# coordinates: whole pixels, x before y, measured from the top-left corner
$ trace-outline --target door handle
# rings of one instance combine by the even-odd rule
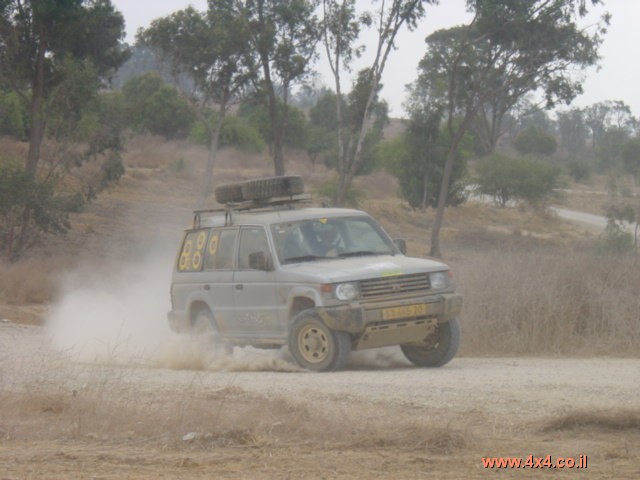
[[[244,287],[243,284],[236,284],[235,287],[236,290],[243,290]]]
[[[208,284],[204,285],[204,290],[210,290],[211,288],[212,287]]]

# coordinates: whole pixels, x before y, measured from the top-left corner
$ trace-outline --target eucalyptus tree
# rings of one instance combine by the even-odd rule
[[[81,103],[89,102],[105,81],[127,57],[127,51],[122,42],[124,35],[124,21],[122,16],[113,6],[109,0],[0,0],[0,87],[12,90],[29,106],[29,147],[25,164],[26,172],[35,176],[40,161],[41,149],[53,103],[60,108],[65,108],[66,102],[51,102],[53,96],[60,94],[71,101],[73,110]],[[82,91],[74,97],[75,91],[64,86],[66,82],[77,86],[79,80],[83,80]],[[65,111],[55,112],[64,117]]]
[[[600,0],[480,0],[467,0],[467,7],[475,15],[469,24],[435,32],[427,38],[428,51],[420,63],[417,82],[424,84],[434,105],[444,108],[446,121],[451,140],[444,169],[436,216],[431,234],[431,255],[441,257],[439,236],[442,225],[453,165],[460,142],[483,106],[499,97],[513,104],[520,98],[531,92],[539,92],[549,108],[561,101],[568,102],[581,92],[581,82],[571,74],[595,63],[598,59],[597,51],[603,30],[587,31],[577,26],[577,20],[588,12],[588,3],[597,4]]]
[[[352,59],[361,53],[360,49],[354,45],[359,35],[360,25],[372,25],[375,29],[377,37],[374,47],[373,59],[369,70],[369,85],[364,106],[357,120],[358,128],[353,138],[353,147],[346,146],[344,136],[345,120],[337,103],[338,140],[339,146],[338,160],[339,182],[335,199],[336,205],[341,205],[356,173],[360,171],[366,158],[362,153],[374,109],[377,102],[383,73],[390,54],[395,48],[395,41],[398,34],[405,26],[413,30],[425,13],[424,5],[436,3],[436,0],[397,0],[387,1],[381,0],[372,2],[372,12],[357,16],[355,8],[355,2],[350,0],[324,0],[323,36],[325,47],[334,78],[337,99],[341,99],[342,83],[342,75],[349,66]]]
[[[284,157],[284,148],[289,119],[289,107],[291,90],[294,85],[303,81],[310,75],[319,35],[316,12],[317,0],[292,0],[288,1],[268,0],[235,0],[235,6],[242,21],[244,30],[248,32],[246,39],[250,52],[250,63],[253,76],[255,97],[268,108],[271,132],[273,158],[275,175],[280,176],[285,174]]]
[[[199,120],[209,128],[211,139],[201,194],[197,206],[202,207],[206,201],[211,189],[214,167],[225,117],[230,106],[241,98],[246,88],[250,83],[252,73],[248,45],[249,33],[243,20],[238,13],[233,0],[209,0],[207,12],[200,12],[191,7],[176,12],[166,17],[154,20],[148,29],[141,32],[138,37],[139,42],[154,49],[164,61],[168,63],[175,78],[186,77],[191,81],[176,81],[183,95],[193,107]],[[217,106],[217,114],[213,122],[207,112],[212,105]],[[185,85],[192,85],[191,90],[187,90]]]

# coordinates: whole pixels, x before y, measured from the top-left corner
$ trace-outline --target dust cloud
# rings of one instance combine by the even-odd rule
[[[283,351],[268,351],[235,347],[232,354],[191,335],[177,334],[170,330],[166,315],[170,308],[170,289],[172,264],[175,252],[162,250],[151,253],[144,259],[117,265],[95,263],[70,272],[63,280],[62,293],[51,309],[46,319],[45,328],[54,348],[79,362],[126,365],[143,365],[173,369],[227,371],[299,371]]]

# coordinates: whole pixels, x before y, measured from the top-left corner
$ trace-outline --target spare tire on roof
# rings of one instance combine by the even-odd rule
[[[224,184],[217,187],[214,192],[216,201],[221,204],[224,204],[232,202],[240,202],[244,200],[242,190],[242,183],[231,183],[227,184]]]
[[[279,176],[277,177],[268,177],[246,181],[242,186],[242,195],[245,200],[263,200],[275,197],[288,197],[304,193],[304,183],[302,177],[298,176]]]

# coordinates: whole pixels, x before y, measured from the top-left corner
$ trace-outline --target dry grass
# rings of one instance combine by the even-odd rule
[[[526,253],[515,251],[477,252],[458,264],[456,272],[460,289],[466,299],[462,317],[464,334],[463,351],[468,355],[534,354],[637,355],[637,345],[640,340],[640,325],[638,321],[640,298],[637,294],[637,287],[640,283],[640,271],[636,262],[613,256],[595,257],[588,253],[573,253],[566,251],[560,254],[541,251]]]
[[[462,451],[470,445],[469,433],[455,427],[439,425],[436,421],[416,420],[407,417],[390,425],[384,416],[365,422],[324,406],[275,398],[262,398],[233,386],[207,393],[196,386],[180,391],[167,391],[160,394],[144,394],[122,379],[103,383],[99,380],[77,390],[53,392],[35,385],[23,391],[0,393],[0,418],[6,419],[0,424],[0,439],[7,441],[79,440],[84,439],[120,444],[138,442],[179,449],[210,449],[216,447],[269,447],[302,446],[326,449],[359,449],[396,448],[408,451],[427,451],[444,455]]]
[[[597,411],[575,411],[564,414],[548,420],[542,429],[542,432],[568,431],[585,430],[600,432],[623,432],[640,433],[640,411],[636,410],[629,410],[607,411],[595,410]]]
[[[71,264],[67,257],[47,257],[43,255],[36,258],[27,258],[15,263],[10,263],[5,260],[0,259],[0,302],[12,304],[41,304],[50,301],[54,296],[59,286],[59,275]]]

